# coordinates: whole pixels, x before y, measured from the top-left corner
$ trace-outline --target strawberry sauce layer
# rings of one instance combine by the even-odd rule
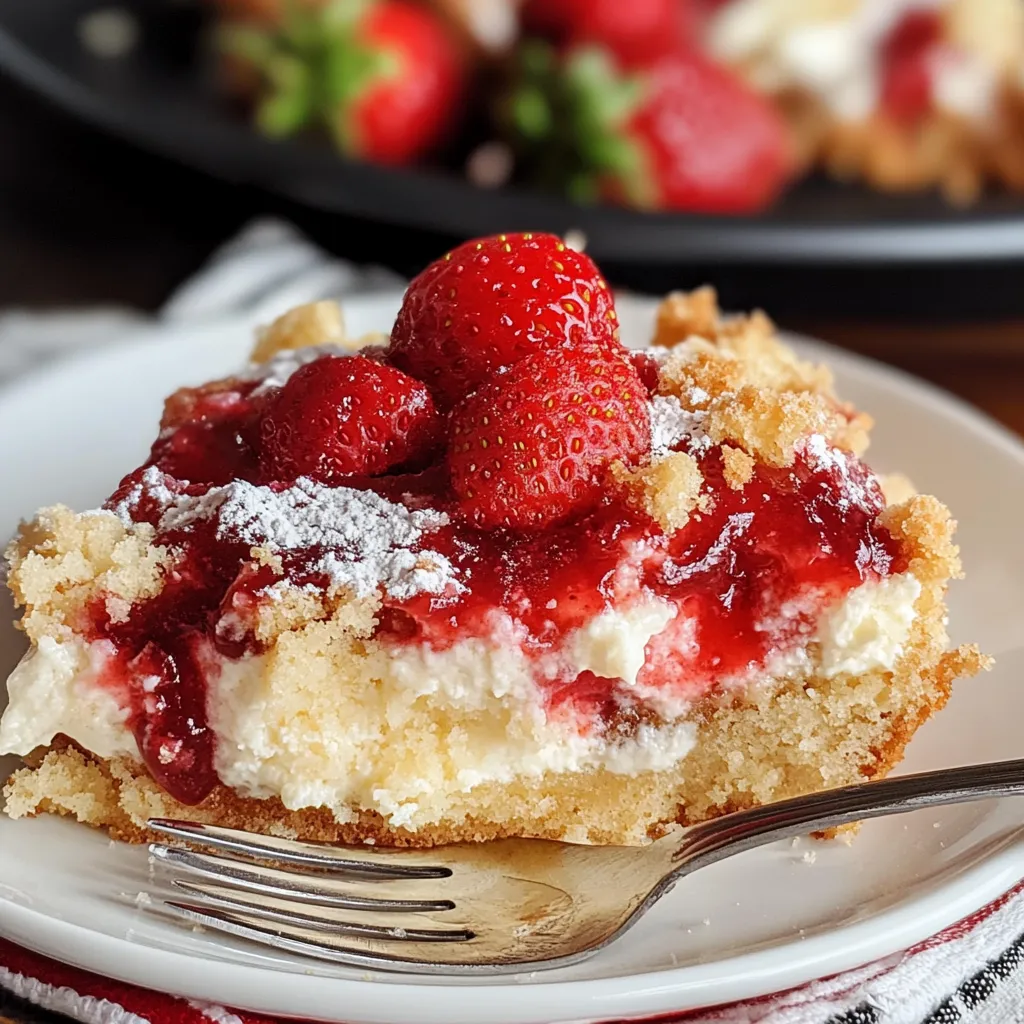
[[[346,486],[375,492],[390,501],[448,512],[449,524],[425,534],[419,546],[448,557],[463,588],[399,599],[384,594],[378,637],[393,644],[426,644],[442,650],[467,637],[491,637],[497,611],[518,623],[523,648],[536,656],[559,649],[568,635],[608,607],[626,608],[643,591],[675,604],[696,642],[678,660],[649,665],[640,681],[699,698],[727,679],[764,665],[769,656],[806,638],[822,610],[864,581],[903,570],[897,543],[873,523],[884,504],[875,479],[855,458],[821,446],[807,448],[788,469],[760,468],[741,491],[724,482],[719,448],[698,454],[711,506],[670,537],[647,517],[608,497],[580,519],[538,531],[481,530],[460,515],[443,470],[348,480]],[[93,609],[88,627],[91,638],[112,644],[111,683],[131,693],[132,724],[145,763],[159,784],[183,803],[198,803],[216,786],[214,739],[206,717],[207,685],[219,657],[236,658],[261,650],[246,622],[268,587],[282,580],[326,587],[322,549],[290,549],[279,572],[253,563],[250,544],[219,537],[215,517],[178,529],[158,529],[168,496],[201,496],[215,485],[257,477],[258,406],[250,385],[243,385],[191,410],[181,423],[166,428],[147,464],[164,472],[162,497],[140,491],[141,469],[127,477],[107,505],[158,527],[157,540],[178,554],[160,595],[133,605],[125,621],[112,621],[101,602]],[[631,704],[620,683],[586,673],[574,679],[539,679],[553,711],[570,707],[586,715],[594,729],[617,726],[624,714],[643,715],[643,708]]]

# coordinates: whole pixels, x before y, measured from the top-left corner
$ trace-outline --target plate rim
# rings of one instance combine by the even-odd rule
[[[792,942],[717,961],[718,966],[729,965],[728,976],[701,980],[700,965],[588,980],[541,980],[531,985],[503,982],[469,985],[391,983],[383,974],[370,979],[312,977],[223,961],[205,961],[191,954],[143,945],[54,918],[1,897],[0,934],[39,952],[121,980],[180,995],[185,980],[186,995],[256,1012],[300,1014],[315,1020],[329,997],[345,1008],[346,1019],[364,1024],[394,1024],[398,1020],[430,1024],[479,1024],[479,1005],[489,992],[508,995],[488,1018],[496,1024],[617,1019],[686,1010],[769,994],[890,955],[930,936],[999,897],[1024,876],[1024,834],[1015,831],[1001,839],[997,849],[945,883],[871,917],[797,943]],[[1024,444],[1009,430],[964,401],[931,384],[883,363],[792,333],[787,336],[841,370],[847,367],[871,377],[874,383],[907,393],[956,420],[1013,458],[1024,473]],[[146,337],[119,341],[38,367],[0,388],[0,405],[19,392],[48,386],[47,381],[72,374],[78,365],[119,360],[145,352],[137,358],[155,360],[188,337],[197,345],[202,337],[232,329],[244,332],[251,324],[247,317],[228,317],[196,324],[165,322],[142,328]],[[401,290],[341,300],[348,309],[396,302]],[[657,300],[623,294],[617,301],[647,315]],[[785,961],[766,970],[765,959],[786,950]],[[294,979],[309,987],[305,998],[296,999]],[[176,977],[179,986],[161,983],[164,977]],[[282,993],[278,1002],[269,996],[274,989]]]

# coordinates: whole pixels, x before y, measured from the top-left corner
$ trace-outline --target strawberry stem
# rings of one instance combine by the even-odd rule
[[[244,25],[225,25],[218,34],[217,47],[224,53],[252,66],[260,74],[262,91],[256,106],[255,121],[262,132],[279,139],[318,123],[326,127],[344,151],[353,153],[355,146],[348,113],[372,82],[397,73],[397,62],[393,54],[364,45],[359,38],[359,27],[371,0],[337,0],[321,6],[287,0],[280,27],[267,29]]]
[[[645,87],[641,77],[621,75],[607,50],[597,46],[578,47],[561,58],[547,42],[530,38],[519,49],[514,83],[499,114],[527,178],[537,185],[562,192],[578,202],[592,202],[601,198],[602,192],[612,181],[632,201],[640,205],[650,190],[640,150],[628,132],[630,119],[644,101]]]
[[[314,103],[312,84],[308,68],[302,62],[282,54],[275,56],[266,69],[267,80],[272,83],[272,89],[257,107],[256,116],[257,124],[264,133],[276,138],[286,137],[298,131],[310,120]]]

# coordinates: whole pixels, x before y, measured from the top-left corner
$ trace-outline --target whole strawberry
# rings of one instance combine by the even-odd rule
[[[260,469],[263,480],[291,482],[304,475],[328,484],[340,484],[353,475],[376,476],[396,467],[427,458],[441,437],[441,422],[427,388],[400,371],[358,355],[354,356],[325,356],[298,369],[277,392],[268,396],[260,425]]]
[[[763,208],[778,194],[792,171],[791,144],[787,127],[775,108],[732,73],[697,53],[679,49],[636,72],[625,73],[604,47],[576,47],[561,54],[534,39],[525,45],[520,55],[521,79],[504,102],[503,118],[526,174],[538,184],[563,191],[578,201],[609,199],[642,208],[685,210],[710,213],[745,213]]]
[[[534,0],[527,0],[522,13],[522,20],[527,32],[541,35],[562,44],[598,43],[608,48],[621,63],[634,66],[647,64],[678,48],[691,35],[693,24],[692,0]]]
[[[615,459],[631,465],[644,458],[650,447],[650,424],[646,390],[629,359],[594,344],[541,351],[528,356],[456,405],[450,413],[448,460],[452,487],[465,516],[482,527],[540,528],[588,510],[600,500],[604,472]]]
[[[410,284],[392,332],[389,358],[395,365],[428,384],[441,408],[448,407],[502,370],[514,365],[535,350],[593,341],[619,349],[618,328],[611,292],[590,257],[571,250],[555,235],[535,233],[494,236],[466,242],[426,268]]]
[[[280,24],[246,22],[225,26],[220,33],[221,50],[231,62],[257,69],[261,82],[256,113],[257,124],[268,134],[280,138],[312,125],[326,127],[343,153],[380,164],[406,165],[443,142],[459,115],[464,97],[464,61],[446,25],[430,9],[402,0],[337,0],[325,4],[289,3],[282,8]]]

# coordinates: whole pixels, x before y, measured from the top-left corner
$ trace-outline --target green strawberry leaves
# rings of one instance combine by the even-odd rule
[[[563,56],[545,41],[529,39],[519,48],[512,85],[497,114],[517,154],[522,171],[532,183],[554,191],[562,191],[580,203],[600,200],[603,190],[612,184],[636,201],[651,192],[641,151],[629,132],[629,121],[645,100],[645,84],[640,76],[621,75],[608,51],[599,46],[579,46]]]
[[[316,124],[325,127],[346,153],[354,150],[348,114],[373,83],[398,72],[395,55],[366,46],[359,40],[359,25],[369,5],[368,0],[336,0],[320,7],[293,0],[286,5],[281,24],[273,29],[240,24],[223,26],[216,40],[219,51],[253,68],[260,74],[261,92],[255,108],[255,123],[264,134],[274,138],[284,138]]]

